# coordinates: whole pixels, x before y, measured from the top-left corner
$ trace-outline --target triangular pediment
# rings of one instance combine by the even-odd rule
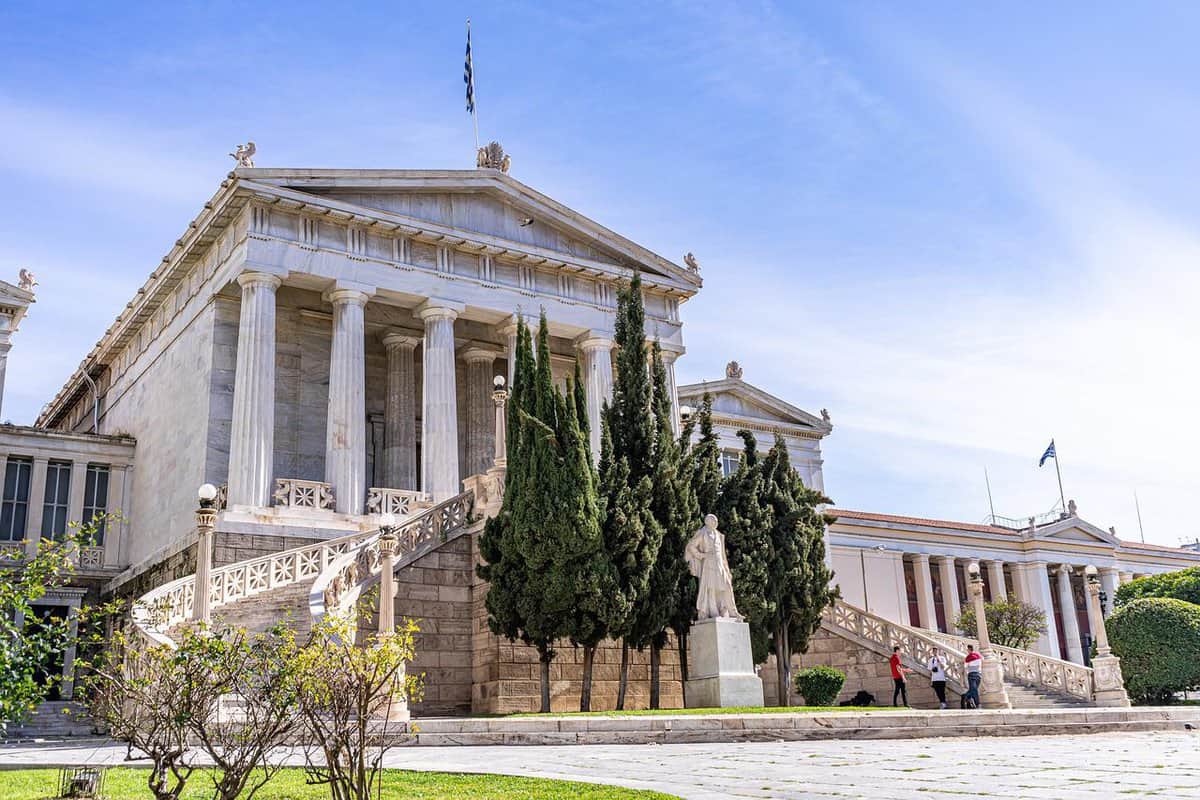
[[[237,176],[359,208],[364,215],[374,210],[392,216],[503,240],[543,252],[560,254],[565,261],[576,260],[632,270],[663,279],[690,294],[702,284],[697,273],[668,260],[496,170],[444,171],[374,170],[292,170],[238,169]]]
[[[1118,545],[1119,541],[1116,536],[1078,517],[1068,517],[1053,523],[1037,528],[1034,537],[1038,539],[1095,543]]]
[[[769,425],[779,425],[809,430],[821,436],[827,435],[832,429],[832,424],[823,416],[816,416],[740,379],[729,378],[722,380],[680,386],[678,390],[681,404],[699,406],[706,391],[712,398],[714,416]]]

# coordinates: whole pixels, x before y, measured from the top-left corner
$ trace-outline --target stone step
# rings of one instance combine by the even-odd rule
[[[92,721],[84,715],[84,710],[81,704],[70,701],[52,701],[40,704],[29,720],[21,725],[9,727],[6,736],[7,740],[18,740],[94,736],[96,732]]]

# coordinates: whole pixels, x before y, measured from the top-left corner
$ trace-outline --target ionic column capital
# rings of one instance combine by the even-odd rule
[[[372,294],[359,288],[352,288],[340,286],[328,291],[324,295],[324,299],[334,305],[356,305],[363,308],[369,300]]]
[[[930,561],[930,555],[923,553],[915,553],[909,554],[914,562],[918,562],[923,564],[928,565]]]
[[[270,273],[254,271],[249,271],[241,273],[237,276],[236,281],[243,289],[250,288],[264,287],[274,290],[278,288],[282,283],[282,277]]]
[[[582,352],[605,351],[611,351],[615,346],[615,340],[613,335],[610,331],[595,330],[591,330],[575,338],[575,344]]]
[[[421,342],[421,337],[412,335],[405,332],[392,330],[385,333],[381,336],[381,341],[388,350],[395,348],[406,348],[413,351]]]
[[[465,304],[455,301],[438,298],[428,298],[414,309],[415,316],[426,322],[442,319],[453,321],[465,310]]]
[[[1065,575],[1069,577],[1074,574],[1074,568],[1072,565],[1064,563],[1059,565],[1055,571],[1060,575]]]
[[[491,363],[496,359],[502,357],[502,353],[496,349],[481,343],[471,343],[462,349],[459,354],[462,359],[469,364],[479,362],[484,362]]]

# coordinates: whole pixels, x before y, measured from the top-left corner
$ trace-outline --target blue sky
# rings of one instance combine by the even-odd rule
[[[13,341],[3,416],[28,424],[158,262],[232,165],[226,153],[248,137],[258,141],[260,166],[456,168],[472,166],[472,132],[460,81],[465,17],[473,18],[481,135],[501,140],[514,159],[513,176],[676,261],[691,249],[702,263],[706,289],[683,309],[689,355],[679,363],[680,382],[719,377],[727,360],[739,359],[749,381],[811,411],[829,408],[836,427],[825,446],[826,490],[843,507],[977,521],[988,512],[982,471],[988,467],[998,513],[1019,518],[1047,510],[1058,500],[1054,474],[1035,462],[1052,435],[1057,438],[1067,491],[1087,519],[1137,539],[1133,491],[1141,497],[1147,540],[1170,545],[1200,534],[1191,514],[1200,488],[1200,437],[1193,419],[1198,394],[1200,215],[1200,101],[1194,90],[1200,8],[1187,4],[999,4],[985,11],[949,3],[845,3],[344,4],[4,4],[0,16],[0,272],[28,267],[39,275],[39,301]]]

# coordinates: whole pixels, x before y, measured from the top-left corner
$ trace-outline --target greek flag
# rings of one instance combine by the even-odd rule
[[[1054,440],[1053,439],[1039,460],[1039,467],[1043,466],[1046,461],[1051,458],[1056,458],[1056,452]]]
[[[474,88],[472,59],[470,25],[468,20],[464,73],[464,81],[466,85],[466,110],[470,113],[474,113],[475,109],[475,92]]]

